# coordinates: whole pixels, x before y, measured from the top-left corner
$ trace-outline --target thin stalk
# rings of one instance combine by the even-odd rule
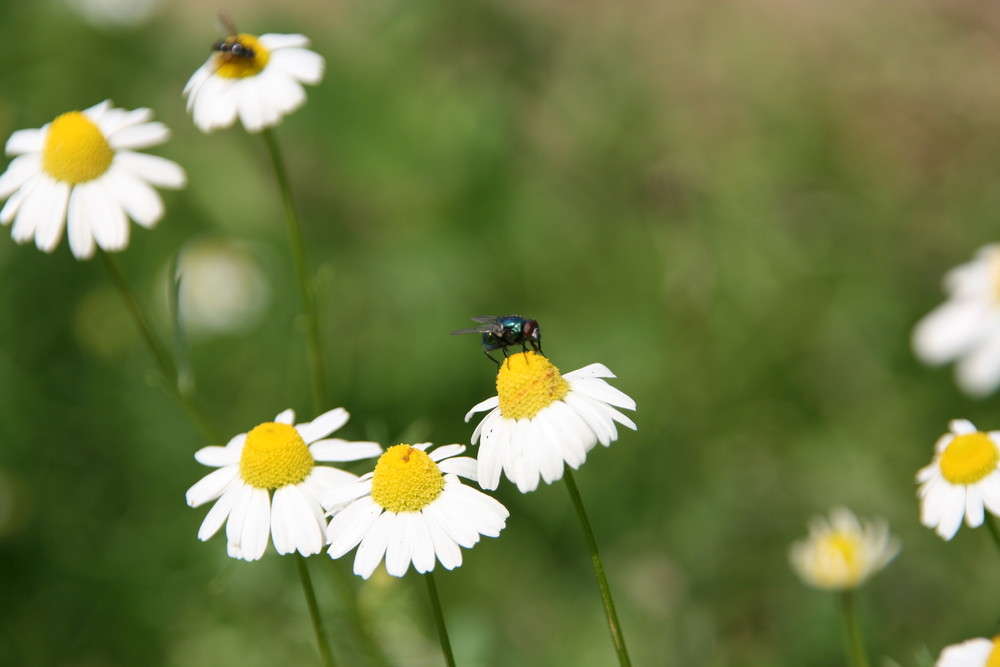
[[[564,481],[581,524],[591,557],[611,636],[621,667],[631,666],[631,662],[627,650],[610,589],[594,535],[573,476],[571,470],[567,467],[564,474]]]
[[[323,625],[316,599],[315,593],[307,567],[306,558],[296,552],[295,557],[298,567],[299,574],[310,615],[320,654],[326,667],[334,667],[335,663]]]
[[[992,538],[998,549],[1000,549],[1000,530],[997,525],[995,517],[987,510],[985,513],[986,516],[985,521]]]
[[[856,605],[855,590],[843,590],[839,596],[844,628],[844,633],[847,651],[852,667],[869,667],[869,663],[862,639],[859,618]]]
[[[133,291],[114,257],[107,252],[97,251],[113,282],[124,302],[128,311],[156,362],[166,384],[188,414],[192,421],[211,442],[222,442],[221,435],[192,399],[189,393],[181,390],[175,365],[165,347],[160,343],[152,329]]]
[[[292,253],[297,272],[300,291],[306,318],[308,362],[310,373],[315,414],[320,414],[327,406],[327,397],[325,371],[325,363],[320,330],[316,295],[310,272],[302,234],[301,223],[294,204],[287,174],[274,131],[268,127],[263,132],[274,169],[286,214],[286,218]]]
[[[428,572],[423,576],[426,582],[429,596],[431,601],[432,611],[438,631],[442,652],[448,667],[455,667],[456,663],[453,655],[436,586],[432,572]]]

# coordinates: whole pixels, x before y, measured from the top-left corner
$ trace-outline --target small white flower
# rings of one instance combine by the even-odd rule
[[[823,517],[817,517],[811,522],[809,536],[803,541],[795,543],[790,550],[790,560],[794,570],[803,581],[813,587],[830,590],[844,590],[858,587],[883,568],[896,556],[899,550],[899,543],[891,537],[885,521],[866,522],[862,524],[853,513],[843,507],[831,511],[829,522]]]
[[[934,667],[994,667],[1000,664],[1000,635],[992,639],[980,638],[971,639],[961,643],[947,647],[943,650]]]
[[[160,122],[149,122],[153,112],[145,107],[130,111],[114,108],[109,100],[84,110],[65,113],[39,129],[18,130],[6,142],[6,155],[17,156],[0,177],[0,199],[8,199],[0,213],[0,224],[12,224],[12,239],[21,244],[33,239],[40,250],[51,252],[57,247],[67,226],[70,247],[75,257],[85,259],[93,255],[96,245],[107,251],[120,251],[128,246],[130,232],[128,217],[147,229],[156,224],[164,215],[163,201],[151,185],[166,188],[181,188],[186,182],[185,173],[177,164],[164,158],[135,152],[165,142],[169,136],[169,129]]]
[[[984,522],[984,505],[993,515],[1000,515],[1000,431],[979,432],[969,420],[952,420],[949,425],[950,432],[940,437],[936,443],[934,461],[917,473],[918,491],[921,502],[921,521],[926,526],[934,529],[944,540],[949,540],[955,535],[964,517],[968,526],[975,528]]]
[[[247,131],[253,133],[278,124],[281,119],[304,104],[306,97],[302,84],[316,85],[321,81],[325,65],[323,57],[307,49],[310,43],[305,36],[297,34],[266,34],[258,36],[242,33],[233,35],[219,43],[207,62],[194,73],[185,86],[183,93],[187,96],[187,110],[192,112],[195,125],[205,133],[233,125],[238,117]]]
[[[562,479],[565,463],[576,469],[584,463],[587,454],[598,442],[607,447],[618,437],[615,421],[635,431],[637,425],[615,407],[634,410],[637,405],[631,398],[602,379],[615,377],[605,365],[596,363],[563,375],[543,356],[535,352],[522,352],[510,356],[501,364],[497,379],[498,394],[474,406],[464,418],[467,423],[474,413],[490,410],[476,428],[471,440],[474,445],[479,440],[478,475],[481,487],[490,491],[498,486],[501,471],[524,493],[536,490],[540,478],[548,483]]]
[[[260,424],[249,432],[233,437],[226,446],[209,446],[198,451],[194,456],[201,464],[218,468],[189,489],[186,496],[188,505],[194,507],[218,499],[205,518],[197,536],[202,542],[214,535],[225,521],[229,556],[250,561],[261,558],[271,536],[277,553],[285,554],[297,551],[303,555],[319,554],[325,543],[326,518],[319,499],[338,487],[353,482],[357,476],[333,467],[316,465],[316,461],[350,461],[377,456],[383,449],[374,442],[353,442],[325,437],[347,422],[349,415],[342,407],[321,415],[311,422],[293,425],[294,411],[287,410],[279,414],[274,421]]]
[[[431,453],[425,452],[431,443],[411,445],[401,444],[389,448],[380,458],[373,472],[362,476],[353,484],[336,488],[324,496],[323,505],[335,511],[328,527],[329,555],[336,559],[358,545],[353,571],[367,580],[384,557],[388,574],[402,577],[411,563],[418,573],[433,571],[437,560],[449,571],[463,564],[460,547],[471,548],[479,541],[480,535],[497,538],[510,514],[502,504],[478,490],[462,484],[458,476],[476,480],[475,459],[458,455],[464,452],[465,446],[456,444],[439,447]]]
[[[955,371],[956,381],[961,390],[974,397],[983,397],[995,391],[1000,384],[1000,245],[993,244],[979,248],[974,259],[949,271],[944,278],[944,288],[949,298],[919,322],[914,330],[912,342],[916,354],[925,364],[938,365],[957,360]]]

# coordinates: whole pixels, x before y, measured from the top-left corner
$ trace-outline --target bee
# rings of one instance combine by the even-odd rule
[[[479,326],[453,331],[453,335],[476,333],[481,333],[481,344],[485,355],[499,367],[501,362],[488,353],[498,349],[502,351],[506,359],[508,355],[507,346],[520,345],[525,352],[529,347],[533,350],[541,353],[541,337],[539,324],[536,320],[528,319],[515,315],[497,316],[473,316],[472,320],[480,323]]]
[[[220,11],[217,17],[217,22],[222,31],[228,35],[224,38],[218,41],[213,45],[212,50],[217,53],[217,61],[220,66],[236,61],[243,60],[252,61],[256,55],[254,48],[241,40],[238,32],[230,16],[224,11]]]

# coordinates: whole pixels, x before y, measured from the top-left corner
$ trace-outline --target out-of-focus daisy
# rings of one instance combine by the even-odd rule
[[[182,321],[192,333],[206,335],[245,331],[255,323],[263,313],[270,299],[270,286],[257,258],[251,248],[239,242],[223,239],[203,239],[186,245],[179,256],[176,278],[179,282],[179,306]]]
[[[317,461],[350,461],[374,457],[383,450],[378,444],[371,442],[351,442],[326,436],[341,427],[350,418],[346,410],[338,408],[321,415],[310,422],[294,425],[294,411],[287,410],[277,415],[274,421],[260,424],[249,432],[233,437],[226,446],[209,446],[198,451],[194,457],[202,464],[217,468],[189,489],[186,496],[188,505],[194,507],[218,499],[205,518],[198,533],[198,538],[204,541],[214,535],[225,521],[229,556],[250,561],[260,559],[264,552],[270,535],[278,554],[298,552],[304,555],[319,553],[325,544],[326,519],[319,500],[338,487],[353,482],[357,476],[330,466],[315,465]]]
[[[967,526],[979,527],[984,521],[984,505],[993,515],[1000,515],[1000,431],[979,432],[969,420],[952,420],[949,424],[950,432],[940,437],[935,446],[935,455],[932,463],[920,470],[916,478],[920,485],[918,492],[921,502],[921,521],[926,526],[934,529],[944,540],[950,540],[958,530],[964,515]]]
[[[913,334],[913,347],[918,357],[927,364],[938,365],[957,360],[955,371],[956,381],[960,389],[970,395],[980,397],[990,394],[1000,386],[1000,245],[992,244],[980,248],[972,260],[951,270],[945,275],[943,283],[948,296],[947,300],[918,323]]]
[[[466,447],[456,444],[442,446],[429,453],[430,442],[416,445],[400,444],[389,448],[379,459],[373,472],[363,475],[353,484],[333,489],[322,498],[324,506],[335,511],[328,527],[329,555],[336,559],[358,545],[353,571],[367,580],[384,557],[388,574],[402,577],[411,563],[418,573],[433,571],[437,560],[449,571],[462,564],[461,547],[470,548],[479,541],[480,535],[496,538],[504,527],[509,513],[503,505],[485,494],[462,483],[458,476],[476,480],[476,464],[473,458],[461,456]]]
[[[6,154],[16,157],[0,177],[0,199],[8,199],[0,213],[0,224],[13,223],[12,236],[19,244],[34,239],[39,249],[49,253],[57,246],[67,225],[70,249],[79,260],[92,257],[96,245],[107,251],[119,251],[128,246],[130,232],[128,217],[147,229],[157,223],[164,214],[163,201],[151,185],[166,188],[181,188],[186,182],[185,173],[177,164],[164,158],[135,152],[165,142],[169,136],[169,129],[160,122],[149,122],[153,112],[145,107],[129,111],[112,107],[112,102],[108,100],[85,110],[65,113],[39,129],[18,130],[6,142]]]
[[[794,570],[805,583],[816,588],[831,590],[844,590],[856,588],[886,566],[898,553],[900,546],[890,535],[887,523],[882,520],[862,523],[853,513],[843,507],[831,511],[829,521],[824,517],[818,517],[811,521],[809,535],[805,540],[795,543],[790,550],[790,560]]]
[[[947,647],[943,650],[934,667],[995,667],[1000,666],[1000,634],[992,639],[980,638],[971,639],[961,643]]]
[[[598,443],[608,447],[618,436],[615,422],[635,430],[636,424],[616,408],[635,410],[636,404],[631,398],[602,379],[615,377],[605,365],[596,363],[563,375],[546,357],[530,351],[511,355],[500,367],[496,382],[498,394],[474,406],[465,417],[467,423],[475,413],[490,410],[476,428],[471,439],[474,445],[479,440],[478,477],[482,488],[492,490],[498,486],[501,471],[524,493],[536,490],[540,478],[548,483],[562,479],[565,463],[576,469],[584,463],[588,451]]]
[[[257,132],[279,123],[282,118],[304,104],[306,97],[302,84],[316,85],[322,78],[325,65],[323,58],[307,48],[311,42],[305,36],[297,34],[265,34],[260,36],[232,31],[233,35],[215,44],[212,55],[190,78],[183,91],[187,98],[187,110],[192,112],[195,125],[205,133],[233,125],[238,117],[248,132]]]

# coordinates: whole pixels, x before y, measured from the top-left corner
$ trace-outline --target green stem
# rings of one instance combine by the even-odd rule
[[[302,585],[318,646],[325,667],[335,667],[334,659],[326,636],[308,569],[305,556],[296,553],[295,556]]]
[[[611,636],[618,658],[621,667],[630,666],[631,664],[615,608],[614,602],[594,535],[571,471],[567,466],[564,476],[564,480],[582,527],[591,557]]]
[[[432,611],[438,631],[441,647],[446,663],[450,667],[455,667],[455,660],[452,651],[436,586],[432,572],[428,572],[423,576],[426,582],[429,595],[431,601]]]
[[[852,667],[869,667],[869,662],[864,648],[856,604],[855,592],[852,588],[841,592],[839,596],[844,628],[845,640]]]
[[[988,510],[984,513],[986,514],[985,522],[992,537],[994,542],[1000,550],[1000,529],[997,528],[996,519]]]
[[[293,200],[287,174],[274,131],[268,127],[263,132],[275,172],[285,211],[293,258],[295,263],[307,326],[307,347],[315,414],[320,414],[327,406],[325,364],[319,322],[317,300],[310,272],[302,234],[301,225]]]
[[[191,419],[211,442],[222,442],[221,435],[192,399],[189,393],[182,391],[178,381],[177,369],[168,352],[156,337],[135,295],[116,260],[112,255],[103,251],[97,251],[100,257],[133,320],[148,348],[155,359],[166,384],[178,400]]]

